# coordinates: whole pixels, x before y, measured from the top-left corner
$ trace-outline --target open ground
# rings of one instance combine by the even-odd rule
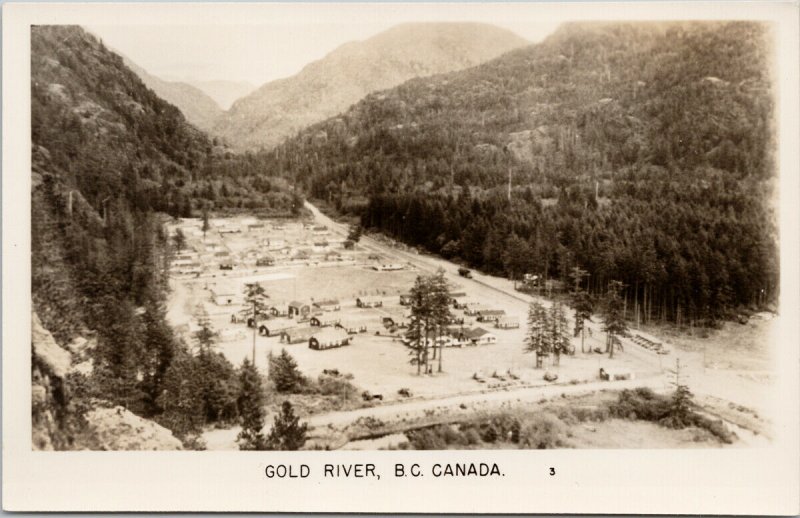
[[[776,320],[765,315],[745,326],[733,323],[705,338],[673,334],[662,328],[638,329],[635,333],[666,344],[670,354],[656,354],[624,339],[623,350],[610,359],[605,355],[581,352],[580,338],[573,339],[577,354],[562,358],[559,366],[545,366],[559,376],[556,387],[542,379],[543,369],[535,369],[533,356],[523,352],[527,306],[534,297],[516,291],[511,281],[477,273],[469,280],[458,275],[458,265],[389,242],[365,236],[353,247],[346,244],[347,228],[333,221],[308,204],[312,217],[302,221],[235,218],[211,221],[211,228],[202,234],[200,220],[184,220],[178,225],[187,236],[189,272],[176,271],[172,278],[168,315],[171,322],[189,338],[199,312],[206,311],[220,336],[218,348],[235,366],[253,354],[253,331],[243,323],[232,322],[231,316],[247,312],[241,301],[245,282],[259,282],[276,305],[297,301],[309,303],[336,298],[341,309],[324,313],[325,317],[366,327],[366,331],[353,335],[350,345],[321,351],[310,348],[307,340],[289,345],[281,337],[255,335],[255,364],[266,375],[268,353],[288,349],[306,376],[315,377],[328,368],[352,374],[355,386],[383,397],[381,405],[349,411],[306,416],[313,427],[343,429],[360,418],[375,417],[409,423],[421,417],[469,409],[535,402],[552,390],[578,393],[612,387],[649,385],[657,390],[669,390],[669,370],[681,359],[682,373],[695,393],[759,410],[762,418],[772,377],[767,344]],[[465,317],[465,327],[483,327],[497,338],[494,344],[443,348],[443,371],[425,375],[417,375],[407,347],[401,343],[402,329],[391,332],[384,324],[385,317],[403,321],[409,310],[400,304],[400,295],[408,292],[418,274],[432,272],[441,267],[453,290],[465,293],[464,301],[480,303],[519,319],[521,326],[515,329],[497,329],[490,323],[481,323],[455,309],[454,314]],[[236,429],[210,431],[205,435],[209,448],[235,448]],[[599,367],[633,373],[634,382],[598,382]],[[604,336],[597,318],[589,326],[586,348],[604,347]],[[355,300],[365,296],[380,298],[382,307],[358,308]],[[410,398],[398,394],[399,389],[409,389]],[[379,272],[381,265],[393,265],[389,270]],[[296,328],[310,325],[306,322],[294,322]]]

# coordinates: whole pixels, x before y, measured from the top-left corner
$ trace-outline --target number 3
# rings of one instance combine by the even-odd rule
[[[550,476],[554,476],[556,474],[554,466],[549,468],[550,472]]]

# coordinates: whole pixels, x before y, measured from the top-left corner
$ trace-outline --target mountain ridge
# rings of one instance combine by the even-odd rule
[[[411,78],[469,67],[529,42],[507,30],[487,24],[473,23],[415,23],[396,26],[365,40],[344,43],[321,59],[307,64],[298,74],[266,83],[247,96],[237,100],[215,125],[214,133],[224,138],[230,145],[240,150],[274,146],[288,136],[310,125],[342,111],[371,92],[391,87]]]

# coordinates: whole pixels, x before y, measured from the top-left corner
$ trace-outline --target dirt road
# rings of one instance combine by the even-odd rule
[[[595,382],[575,385],[563,384],[490,391],[480,393],[455,395],[438,398],[394,403],[352,410],[313,415],[305,420],[313,429],[333,428],[342,429],[360,419],[369,418],[377,419],[386,423],[412,422],[423,417],[434,415],[440,416],[447,415],[456,418],[463,416],[474,416],[476,412],[497,410],[507,406],[537,403],[542,399],[593,392],[600,390],[619,390],[645,386],[657,391],[664,391],[669,385],[662,375],[645,379],[605,382]],[[209,450],[219,450],[236,449],[236,438],[241,428],[235,427],[230,429],[209,431],[202,435]],[[268,433],[272,423],[268,423],[262,431]]]

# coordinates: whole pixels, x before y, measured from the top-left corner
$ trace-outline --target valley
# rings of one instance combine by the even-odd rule
[[[550,399],[579,397],[590,392],[649,386],[658,392],[670,391],[670,371],[679,357],[690,388],[698,395],[715,397],[756,410],[765,417],[770,376],[750,381],[743,372],[707,368],[700,347],[715,350],[725,346],[712,339],[683,340],[680,348],[670,344],[670,355],[655,355],[627,338],[614,359],[595,353],[580,353],[580,339],[575,337],[576,355],[563,357],[560,366],[535,369],[533,356],[524,352],[525,322],[528,304],[535,298],[515,290],[509,280],[473,272],[472,280],[458,276],[459,265],[366,235],[351,249],[344,248],[349,228],[332,220],[307,201],[310,218],[298,220],[213,219],[205,237],[199,232],[200,220],[183,220],[171,229],[183,228],[189,249],[225,250],[210,254],[200,271],[171,276],[168,319],[191,342],[198,311],[205,311],[221,337],[216,347],[233,365],[238,365],[253,352],[253,331],[243,322],[231,323],[232,315],[248,315],[242,300],[245,282],[259,282],[266,290],[270,305],[283,306],[294,300],[312,302],[335,299],[340,309],[319,313],[331,322],[345,323],[364,332],[354,332],[349,345],[328,350],[311,350],[308,337],[293,344],[281,336],[255,336],[255,365],[267,377],[267,357],[286,349],[296,360],[302,373],[312,379],[331,369],[352,375],[352,382],[361,391],[382,396],[379,402],[351,401],[349,410],[332,410],[309,405],[300,407],[301,416],[311,425],[310,440],[319,447],[349,447],[365,437],[386,436],[432,423],[455,422],[471,415],[535,407]],[[419,376],[409,361],[410,350],[402,343],[403,329],[393,332],[384,325],[384,318],[408,319],[408,307],[400,305],[400,295],[407,293],[416,276],[443,268],[452,291],[466,293],[465,301],[479,301],[519,319],[524,324],[518,329],[503,330],[465,317],[465,327],[483,326],[498,338],[495,344],[443,348],[444,372]],[[202,435],[209,449],[235,449],[239,427],[208,430]],[[600,368],[634,373],[634,380],[604,382],[597,377]],[[598,324],[590,324],[586,344],[589,349],[603,347],[604,334]],[[358,424],[366,419],[381,423],[380,431],[358,432]],[[336,325],[315,329],[298,317],[287,325],[320,333]],[[377,308],[358,308],[357,299],[375,298],[383,304]],[[377,271],[374,267],[388,263],[403,266],[399,271]],[[257,256],[274,258],[271,266],[256,267]],[[557,373],[559,380],[550,383],[541,378],[545,370]],[[757,433],[764,433],[767,424],[759,420]],[[221,263],[233,265],[231,270],[218,269]],[[286,319],[265,319],[265,325]],[[634,331],[655,340],[653,334]],[[219,294],[232,298],[219,301]],[[761,337],[749,336],[754,344]],[[399,394],[404,388],[411,396]],[[280,401],[280,393],[270,396]]]

